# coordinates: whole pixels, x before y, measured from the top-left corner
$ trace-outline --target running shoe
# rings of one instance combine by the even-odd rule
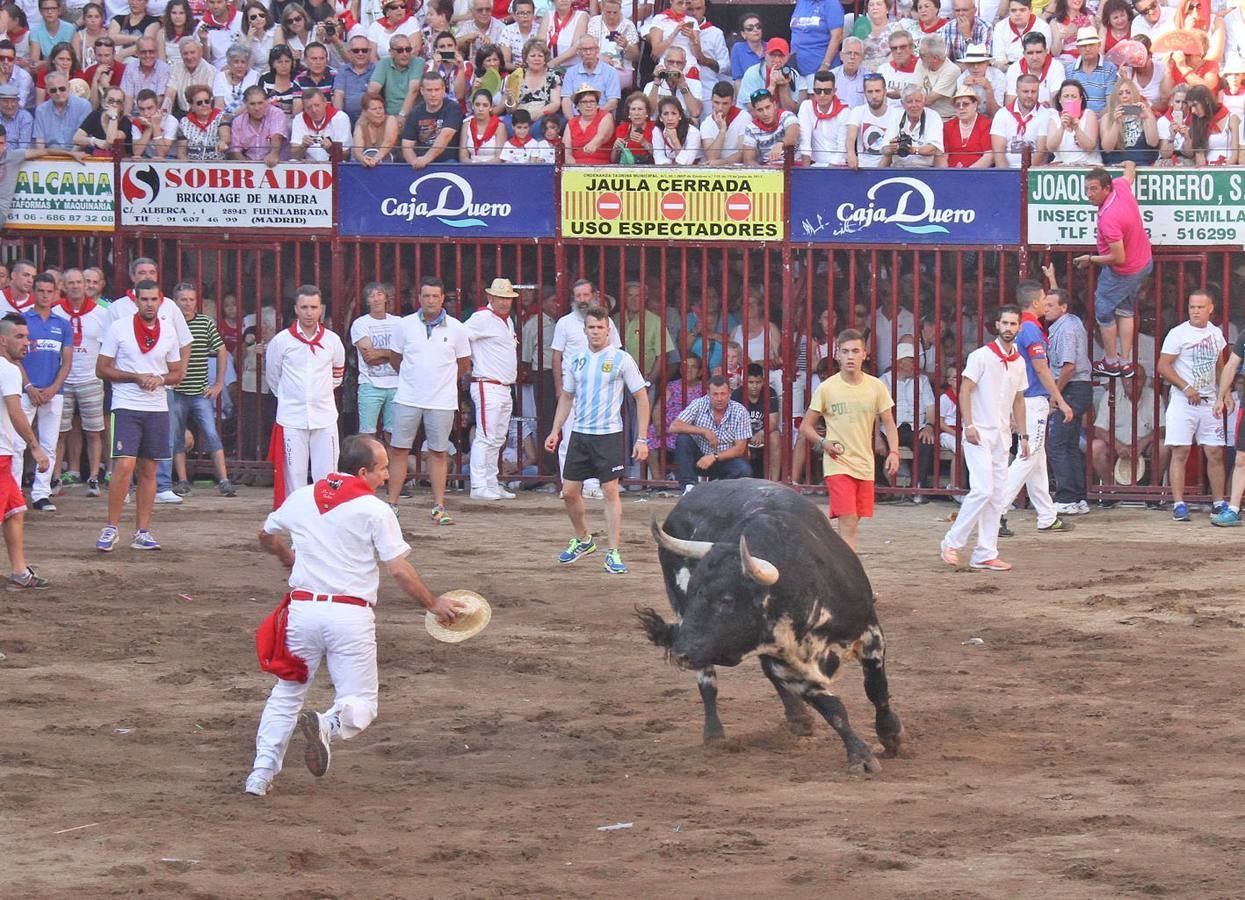
[[[155,496],[155,504],[180,504],[184,502],[182,497],[170,488],[169,490],[159,491]]]
[[[1233,527],[1240,526],[1242,522],[1240,515],[1223,505],[1215,514],[1211,516],[1211,523],[1216,526],[1225,527]]]
[[[1038,527],[1038,532],[1045,533],[1072,531],[1074,526],[1070,523],[1066,522],[1057,517],[1050,525],[1043,527]]]
[[[1006,516],[1000,518],[1000,525],[998,533],[998,537],[1010,537],[1014,536],[1014,532],[1009,528]]]
[[[607,552],[605,559],[604,566],[605,571],[612,574],[625,574],[629,571],[627,566],[623,563],[620,553],[617,549],[612,549]]]
[[[566,565],[574,562],[582,556],[595,552],[597,548],[594,539],[590,536],[586,541],[582,541],[577,538],[572,538],[567,547],[558,558],[559,563]]]
[[[409,479],[404,482],[399,494],[399,498],[412,498],[415,492],[416,484],[414,479]]]
[[[102,529],[96,544],[96,549],[103,552],[108,552],[114,549],[118,540],[119,535],[119,531],[117,527],[111,524],[106,526]]]
[[[79,477],[75,474],[71,472],[65,472],[59,479],[60,484],[64,486],[72,486],[79,483]]]
[[[238,496],[236,490],[229,479],[227,478],[218,482],[218,491],[222,497],[231,498]]]
[[[1184,502],[1175,502],[1172,508],[1172,517],[1174,521],[1181,522],[1187,522],[1191,521],[1187,504]]]
[[[131,548],[137,550],[157,550],[161,549],[160,545],[150,531],[144,530],[134,531]]]
[[[32,507],[33,509],[40,512],[54,512],[58,509],[49,498],[41,498],[32,502]]]
[[[454,520],[448,513],[443,505],[437,505],[433,507],[431,515],[432,522],[439,526],[454,525]]]
[[[255,796],[261,797],[266,796],[270,789],[272,780],[263,770],[255,769],[248,777],[245,782],[244,793]]]
[[[42,589],[50,586],[50,580],[37,575],[32,568],[28,566],[23,574],[12,574],[8,577],[7,586],[10,590],[25,589]]]
[[[1095,360],[1091,370],[1096,374],[1111,377],[1121,377],[1122,373],[1122,368],[1119,362],[1115,361],[1109,361],[1105,360]]]
[[[180,496],[186,496],[192,493],[192,486],[190,481],[186,480],[176,482],[172,489],[174,493]]]
[[[1078,510],[1078,514],[1085,515],[1091,511],[1087,500],[1082,499],[1082,500],[1077,501]]]
[[[599,486],[586,488],[582,492],[582,496],[586,499],[603,500],[605,496],[603,490]]]
[[[90,478],[87,482],[87,497],[99,497],[101,494],[100,485],[98,479],[94,478]]]
[[[1133,377],[1136,372],[1136,368],[1132,362],[1126,361],[1119,364],[1119,373],[1120,377],[1129,378]]]
[[[301,713],[298,723],[306,742],[304,753],[304,760],[309,771],[316,777],[323,777],[329,769],[331,761],[330,740],[331,735],[329,719],[312,710],[306,710]]]
[[[996,558],[980,562],[970,562],[970,568],[978,570],[983,570],[1000,572],[1011,571],[1012,565],[1000,559]]]
[[[1227,502],[1223,500],[1212,502],[1210,513],[1211,519],[1222,510],[1227,509]]]

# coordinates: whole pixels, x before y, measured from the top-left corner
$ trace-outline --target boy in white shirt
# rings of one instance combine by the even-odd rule
[[[500,152],[500,160],[504,163],[536,163],[553,164],[555,159],[555,151],[548,141],[534,138],[531,134],[531,115],[527,110],[519,108],[511,112],[511,124],[513,135],[504,143]]]

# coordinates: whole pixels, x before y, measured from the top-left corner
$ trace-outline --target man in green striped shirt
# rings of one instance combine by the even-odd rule
[[[200,448],[211,455],[221,496],[234,497],[236,493],[228,477],[222,443],[217,429],[215,403],[224,388],[226,368],[230,363],[228,352],[213,320],[198,311],[197,290],[193,284],[184,281],[174,287],[173,298],[186,320],[193,340],[185,377],[169,394],[170,432],[177,481],[173,491],[182,496],[191,493],[191,483],[187,477],[185,435],[187,430],[192,428],[199,434]],[[208,360],[213,353],[216,358],[216,376],[213,384],[208,385]]]

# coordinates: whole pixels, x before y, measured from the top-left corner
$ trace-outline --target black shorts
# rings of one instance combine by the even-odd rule
[[[1237,410],[1237,421],[1235,445],[1235,449],[1239,452],[1245,452],[1245,406]]]
[[[616,480],[622,475],[626,461],[624,444],[625,438],[622,432],[601,435],[572,432],[569,439],[563,471],[564,480],[581,482],[594,477],[603,483]]]

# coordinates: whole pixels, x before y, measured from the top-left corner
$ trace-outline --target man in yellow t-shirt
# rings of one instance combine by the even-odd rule
[[[879,417],[890,449],[884,465],[887,477],[894,478],[899,468],[899,437],[893,414],[894,403],[884,383],[863,371],[867,350],[863,336],[858,330],[848,329],[838,335],[835,353],[840,372],[822,383],[814,393],[800,427],[801,434],[811,443],[820,446],[824,452],[823,471],[829,495],[829,516],[838,519],[840,536],[854,551],[860,518],[872,517],[874,505],[874,473],[873,436]],[[824,418],[826,435],[824,440],[816,430]]]

